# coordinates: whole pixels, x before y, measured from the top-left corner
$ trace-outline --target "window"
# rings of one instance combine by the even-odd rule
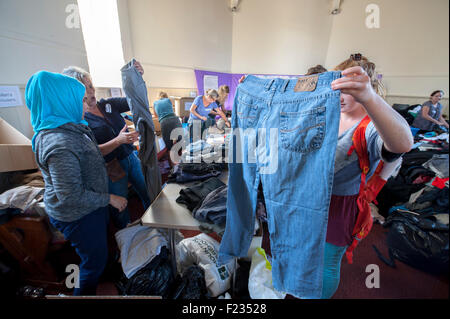
[[[79,11],[90,74],[94,85],[98,87],[122,87],[121,74],[120,69],[124,64],[124,60],[117,4],[117,0],[78,0]]]

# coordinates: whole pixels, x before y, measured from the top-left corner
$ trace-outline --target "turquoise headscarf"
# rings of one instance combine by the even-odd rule
[[[89,125],[83,118],[83,98],[85,93],[85,89],[84,85],[74,78],[65,75],[43,71],[39,71],[30,78],[26,86],[25,93],[25,98],[26,104],[31,113],[31,123],[35,134],[32,139],[32,148],[35,152],[35,139],[40,130],[51,129],[56,128],[67,123],[71,123]]]

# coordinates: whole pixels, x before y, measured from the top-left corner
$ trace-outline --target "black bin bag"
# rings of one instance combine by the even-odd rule
[[[390,266],[395,267],[395,263],[394,258],[422,271],[438,275],[448,273],[449,261],[449,226],[439,222],[433,217],[434,213],[419,215],[414,214],[397,210],[392,213],[386,220],[384,227],[389,227],[387,238],[387,242],[390,260],[384,258],[375,246],[373,247],[380,259]]]
[[[121,291],[123,295],[133,295],[156,296],[160,296],[163,298],[167,298],[174,280],[174,275],[169,256],[169,250],[165,247],[161,247],[161,253],[152,260],[149,264],[142,268],[129,279],[121,283]]]

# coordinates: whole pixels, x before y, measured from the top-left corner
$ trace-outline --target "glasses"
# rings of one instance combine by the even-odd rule
[[[350,58],[355,61],[360,61],[362,58],[362,54],[358,53],[354,54],[352,54],[351,53]]]

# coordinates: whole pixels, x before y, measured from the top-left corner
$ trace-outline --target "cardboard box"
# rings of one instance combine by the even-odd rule
[[[38,167],[36,162],[34,153],[32,150],[31,141],[25,136],[4,120],[5,119],[0,118],[0,172],[16,171],[21,170],[35,169]]]
[[[174,98],[175,102],[175,114],[180,117],[182,118],[190,115],[190,108],[195,98],[191,97],[183,97],[179,98]]]

